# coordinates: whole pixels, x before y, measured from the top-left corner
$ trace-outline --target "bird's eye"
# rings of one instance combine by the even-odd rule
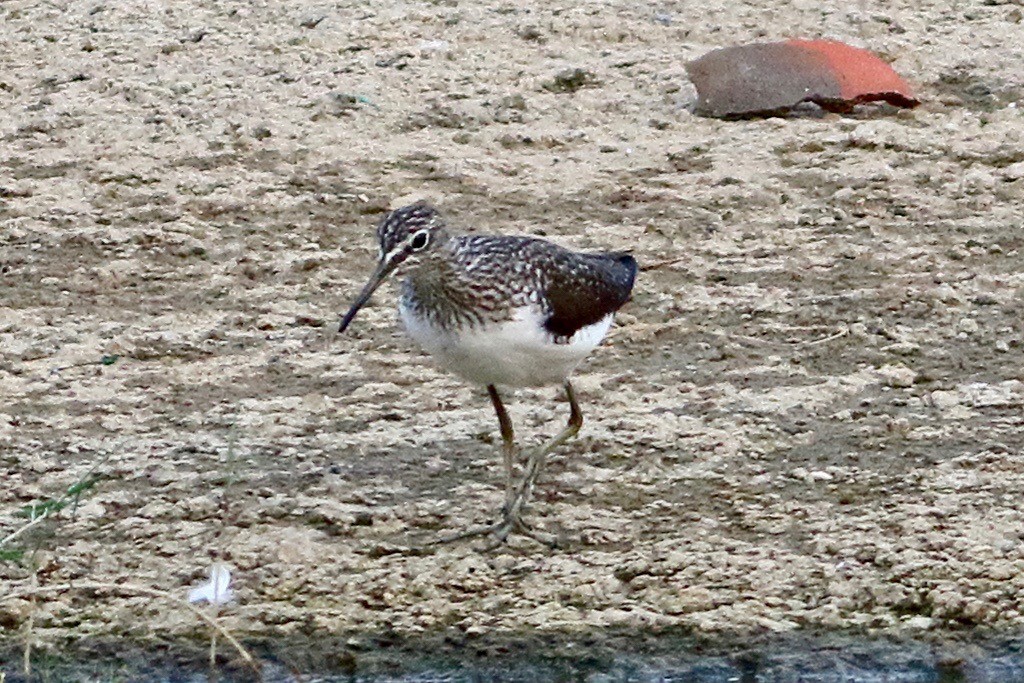
[[[412,250],[417,251],[424,249],[428,245],[430,237],[429,232],[425,230],[421,230],[414,234],[410,243]]]

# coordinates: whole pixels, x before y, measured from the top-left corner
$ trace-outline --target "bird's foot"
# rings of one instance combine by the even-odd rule
[[[522,519],[520,514],[511,512],[505,509],[502,520],[495,523],[474,528],[455,534],[437,539],[424,545],[433,546],[481,537],[489,537],[488,542],[479,549],[484,552],[492,550],[505,543],[511,535],[516,534],[524,536],[553,549],[559,547],[559,540],[557,536],[537,531]]]
[[[552,549],[559,547],[559,540],[557,536],[537,531],[530,525],[523,521],[520,517],[506,514],[505,518],[499,523],[494,525],[489,535],[491,540],[480,549],[485,552],[492,550],[505,543],[510,535],[514,533],[520,534]]]

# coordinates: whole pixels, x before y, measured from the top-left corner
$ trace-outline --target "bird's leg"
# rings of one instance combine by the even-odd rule
[[[487,549],[495,547],[504,542],[511,531],[517,531],[542,543],[553,547],[557,545],[557,540],[534,532],[522,520],[522,511],[531,493],[548,454],[570,439],[577,435],[583,424],[583,417],[574,393],[571,383],[567,380],[565,384],[565,391],[570,404],[571,413],[567,426],[557,435],[540,448],[530,454],[523,477],[505,511],[504,520],[494,531],[494,539]]]
[[[514,441],[514,433],[512,423],[495,385],[488,385],[487,389],[498,419],[503,444],[502,449],[505,472],[505,506],[510,505],[515,492],[515,474],[514,463],[516,452]]]
[[[565,388],[571,411],[567,426],[557,435],[529,456],[523,477],[518,486],[514,487],[503,511],[503,519],[497,523],[469,530],[430,542],[427,546],[442,544],[482,536],[492,536],[492,541],[482,549],[490,550],[503,543],[512,532],[517,532],[551,547],[557,547],[557,539],[534,531],[522,520],[522,511],[549,453],[577,434],[583,424],[583,417],[570,382],[566,381]],[[488,386],[501,426],[505,448],[507,474],[513,471],[509,465],[514,455],[511,423],[494,387]],[[506,441],[506,424],[508,437]]]
[[[515,482],[515,458],[517,450],[515,446],[513,425],[497,389],[495,385],[488,385],[487,389],[498,419],[502,440],[502,450],[505,473],[505,503],[503,507],[504,513],[509,509],[516,491]],[[448,543],[491,534],[501,528],[505,521],[498,522],[440,538],[426,545],[433,545]]]

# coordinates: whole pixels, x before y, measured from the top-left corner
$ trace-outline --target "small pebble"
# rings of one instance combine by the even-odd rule
[[[934,625],[934,619],[923,615],[916,615],[905,620],[904,623],[907,628],[918,630],[926,630],[932,628]]]
[[[970,334],[978,333],[979,327],[978,322],[972,318],[962,318],[958,324],[958,331]]]
[[[541,41],[543,38],[543,34],[537,26],[533,25],[522,26],[517,32],[517,34],[522,40],[537,41]]]
[[[592,71],[578,67],[564,69],[555,74],[552,78],[542,84],[543,89],[553,92],[562,93],[575,92],[575,91],[588,86],[597,85],[599,82],[595,75]]]
[[[448,51],[451,45],[447,40],[424,40],[419,43],[418,50],[422,53],[435,53]]]
[[[917,377],[917,373],[913,370],[901,364],[890,364],[879,368],[877,372],[885,385],[896,388],[904,388],[912,386]]]
[[[310,29],[316,28],[326,17],[326,15],[311,15],[302,19],[299,23],[300,27]]]

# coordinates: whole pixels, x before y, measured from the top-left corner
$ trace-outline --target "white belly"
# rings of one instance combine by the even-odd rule
[[[555,343],[553,336],[543,329],[541,316],[531,308],[520,308],[511,320],[464,330],[456,334],[437,327],[400,305],[400,313],[409,335],[425,350],[434,356],[447,369],[471,382],[483,385],[502,385],[515,387],[542,386],[564,382],[577,365],[595,348],[610,328],[613,316],[609,315],[598,322],[580,329],[566,343]]]

